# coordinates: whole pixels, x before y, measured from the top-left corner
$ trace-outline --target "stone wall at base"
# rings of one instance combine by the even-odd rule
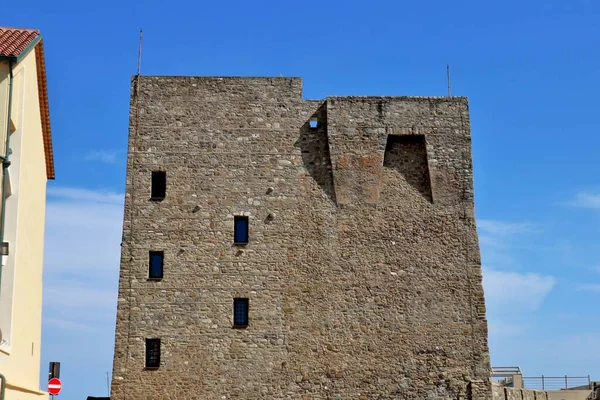
[[[549,399],[547,391],[543,391],[530,389],[521,389],[506,387],[500,385],[496,383],[492,383],[492,388],[493,400],[547,400]]]
[[[318,101],[303,100],[300,78],[168,77],[142,76],[132,86],[126,192],[111,400],[156,399],[491,399],[490,368],[479,250],[474,211],[469,113],[466,97],[333,97]],[[233,298],[249,299],[249,325],[240,329],[233,326]],[[165,199],[150,199],[151,171],[166,172],[167,191]],[[159,280],[148,278],[149,251],[164,251],[164,277]],[[161,339],[159,368],[145,367],[146,338]],[[249,241],[244,246],[233,242],[235,216],[248,217]]]

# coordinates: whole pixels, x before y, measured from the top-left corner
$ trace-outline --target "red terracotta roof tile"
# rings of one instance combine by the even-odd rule
[[[48,103],[48,95],[44,52],[42,39],[35,46],[35,52],[38,86],[38,92],[40,107],[42,131],[46,163],[46,174],[48,179],[54,179],[55,175],[51,133],[50,126],[50,117]],[[40,34],[38,29],[29,29],[5,27],[0,27],[0,56],[13,57],[18,57]]]
[[[41,41],[35,46],[36,64],[38,83],[38,91],[40,107],[42,130],[45,154],[47,179],[55,180],[55,176],[54,161],[53,157],[52,140],[50,126],[50,116],[48,102],[48,96],[45,60],[43,45],[43,41]]]
[[[5,27],[0,27],[0,56],[16,57],[30,45],[39,35],[39,31],[34,29],[29,29]]]

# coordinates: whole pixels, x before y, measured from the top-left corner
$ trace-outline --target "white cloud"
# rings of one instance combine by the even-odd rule
[[[528,222],[515,222],[484,219],[477,219],[477,227],[479,243],[482,249],[482,253],[488,263],[492,262],[496,264],[493,260],[508,262],[512,260],[505,250],[514,244],[514,240],[521,236],[536,232],[534,225]]]
[[[581,290],[592,291],[600,293],[600,284],[582,284],[577,287]]]
[[[526,326],[514,323],[507,322],[503,322],[498,320],[493,320],[488,322],[488,330],[490,335],[499,336],[497,337],[506,336],[518,336],[523,334],[527,330]]]
[[[69,284],[65,285],[61,282],[53,285],[45,290],[46,299],[45,304],[50,307],[65,309],[84,309],[90,312],[104,311],[109,310],[116,306],[116,292],[110,288],[98,289],[93,287],[87,282],[76,284],[78,285]]]
[[[117,162],[117,158],[120,152],[115,150],[111,151],[101,150],[97,150],[99,151],[94,151],[90,152],[85,156],[85,160],[90,161],[98,161],[109,164],[114,164]]]
[[[46,214],[44,268],[44,321],[50,327],[81,329],[81,325],[114,325],[114,321],[109,318],[89,318],[90,315],[114,315],[116,308],[120,249],[123,215],[123,195],[111,192],[92,191],[87,189],[63,187],[50,187],[48,191]]]
[[[483,283],[487,306],[492,309],[511,308],[519,311],[524,310],[535,311],[540,307],[546,297],[554,287],[556,283],[556,279],[551,276],[544,276],[533,273],[523,273],[499,271],[494,269],[483,267]]]
[[[477,226],[479,231],[488,235],[499,236],[515,235],[519,235],[529,233],[533,231],[533,227],[531,223],[525,222],[510,222],[494,220],[480,219],[477,222]]]
[[[125,196],[122,194],[109,191],[91,190],[79,188],[59,187],[52,186],[47,188],[47,196],[55,200],[58,199],[78,202],[83,204],[94,203],[122,204]]]
[[[570,205],[576,207],[591,209],[595,210],[600,211],[600,193],[582,192],[576,193],[575,199],[568,203]]]
[[[516,222],[510,221],[503,221],[491,219],[477,219],[477,225],[478,237],[481,254],[484,264],[496,268],[502,269],[519,267],[519,260],[516,256],[526,243],[523,239],[524,236],[540,232],[539,228],[530,222],[520,221]]]
[[[79,276],[89,276],[96,275],[108,276],[118,271],[120,253],[122,210],[117,206],[110,206],[99,204],[77,204],[49,203],[47,207],[45,253],[45,271],[49,273],[71,272]]]
[[[48,317],[44,317],[43,321],[45,325],[50,326],[56,329],[60,330],[80,332],[91,331],[94,329],[91,325],[83,323],[74,322],[74,321],[57,318]]]
[[[82,371],[82,379],[91,379],[84,371],[110,371],[112,366],[117,298],[124,195],[108,191],[95,191],[79,188],[50,186],[47,199],[45,238],[42,349],[42,364],[59,359],[73,371]],[[76,393],[83,390],[75,385],[64,394],[69,398],[82,397],[85,393]],[[93,385],[86,385],[86,390],[95,390]]]
[[[493,357],[503,361],[503,356],[506,352],[506,341],[515,341],[514,337],[525,338],[532,331],[536,331],[536,327],[531,324],[533,314],[539,312],[539,308],[556,284],[556,279],[551,276],[544,276],[533,273],[522,273],[502,271],[487,267],[483,267],[483,283],[486,305],[490,345]],[[498,347],[499,343],[503,344]]]
[[[505,245],[502,241],[497,238],[490,235],[486,235],[481,233],[479,233],[479,243],[481,247],[497,248],[504,247]]]
[[[59,187],[49,187],[48,192],[48,199],[46,209],[45,271],[53,274],[69,272],[78,276],[96,276],[112,277],[118,273],[123,215],[123,195],[111,192],[103,192],[77,188]]]
[[[555,330],[553,326],[548,326],[546,331],[538,331],[531,335],[523,335],[516,340],[512,338],[491,338],[492,363],[496,365],[518,365],[526,376],[563,376],[563,384],[565,374],[572,376],[586,376],[590,374],[593,379],[598,376],[600,371],[598,367],[596,349],[600,341],[600,337],[594,329],[578,324],[574,330],[579,332],[575,334],[559,333],[561,329]]]

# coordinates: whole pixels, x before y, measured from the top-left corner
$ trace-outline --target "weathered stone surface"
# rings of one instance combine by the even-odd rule
[[[522,400],[522,391],[521,389],[511,388],[505,388],[505,396],[506,400]]]
[[[550,392],[536,390],[535,393],[535,399],[538,400],[547,400],[550,398],[549,393]]]
[[[522,389],[502,386],[496,383],[492,383],[492,388],[493,400],[548,400],[548,392],[544,391],[529,389]]]
[[[133,81],[124,222],[112,394],[112,399],[491,399],[492,393],[479,251],[474,215],[469,116],[466,98],[362,97],[331,97],[324,101],[303,101],[300,78],[143,77]],[[144,370],[144,338],[162,338],[161,367],[156,370]],[[233,297],[249,297],[250,323],[246,329],[232,329]],[[250,223],[250,242],[242,247],[233,245],[233,216],[248,215]],[[165,272],[163,281],[148,281],[148,251],[164,250]],[[152,170],[167,171],[167,195],[163,201],[150,201],[150,179]],[[403,135],[424,135],[418,140],[393,139]],[[311,130],[308,120],[316,115],[319,127]]]
[[[492,383],[492,394],[493,400],[506,400],[505,395],[505,387],[496,383]]]
[[[533,390],[521,389],[522,399],[525,400],[535,400],[535,393]]]

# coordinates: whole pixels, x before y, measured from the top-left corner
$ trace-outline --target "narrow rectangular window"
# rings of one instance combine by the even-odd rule
[[[160,200],[166,197],[166,171],[152,171],[151,194],[151,198],[156,200]]]
[[[160,365],[161,339],[154,339],[146,338],[146,358],[145,363],[146,368],[157,369]]]
[[[239,244],[248,244],[248,216],[234,216],[234,243]]]
[[[163,277],[164,252],[160,251],[149,251],[149,279],[162,279]]]
[[[249,300],[246,298],[234,298],[234,327],[244,328],[248,326],[249,315]]]

